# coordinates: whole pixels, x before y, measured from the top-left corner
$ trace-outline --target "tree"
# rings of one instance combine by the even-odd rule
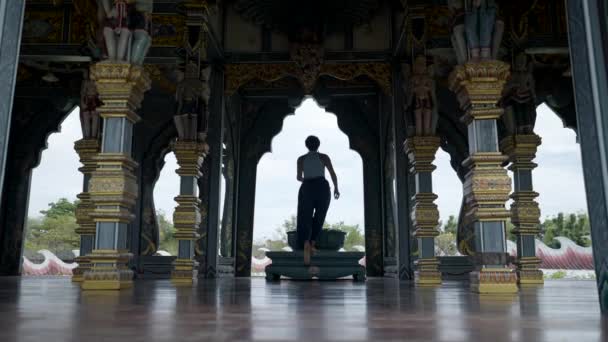
[[[553,238],[560,236],[566,237],[581,246],[590,246],[590,242],[589,238],[590,232],[590,226],[587,214],[575,213],[565,214],[560,212],[556,216],[547,218],[541,223],[541,232],[540,237],[546,245],[555,248],[559,248],[559,243]]]
[[[458,223],[454,215],[450,215],[447,222],[446,223],[442,225],[442,223],[440,220],[440,226],[442,226],[441,231],[445,233],[450,233],[454,235],[455,235],[457,231],[457,227]]]
[[[334,224],[326,224],[324,229],[333,229],[342,231],[346,233],[344,247],[345,250],[349,251],[353,250],[355,246],[365,246],[365,240],[364,236],[361,231],[359,225],[347,225],[342,221]]]
[[[75,216],[75,211],[79,201],[77,200],[71,202],[65,198],[61,198],[56,202],[52,202],[48,204],[49,208],[48,210],[41,210],[40,213],[45,217],[55,217],[55,218],[63,216]]]
[[[157,218],[159,229],[159,248],[173,255],[177,255],[178,246],[178,242],[175,236],[176,230],[172,223],[168,219],[166,215],[162,210],[157,210]]]
[[[75,209],[78,201],[71,202],[65,198],[61,198],[56,202],[49,203],[49,209],[41,211],[44,217],[38,218],[28,218],[26,233],[25,250],[31,252],[35,252],[42,249],[47,249],[56,254],[67,251],[79,248],[79,238],[75,231],[77,227],[75,216]]]

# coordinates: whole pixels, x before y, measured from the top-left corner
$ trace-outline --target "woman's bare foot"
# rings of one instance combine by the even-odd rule
[[[311,253],[311,246],[309,241],[306,241],[304,244],[304,248],[303,252],[304,256],[304,265],[310,265]]]

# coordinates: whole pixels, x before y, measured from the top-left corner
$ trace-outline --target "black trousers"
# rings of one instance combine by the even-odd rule
[[[331,199],[330,188],[329,184],[325,178],[321,177],[303,181],[298,194],[297,227],[298,243],[300,250],[303,246],[305,241],[317,241],[323,227],[324,223]]]

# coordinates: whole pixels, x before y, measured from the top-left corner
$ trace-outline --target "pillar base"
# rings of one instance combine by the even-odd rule
[[[192,260],[188,259],[176,259],[173,264],[174,268],[171,273],[171,282],[176,286],[189,286],[193,285],[195,280],[197,276],[197,269],[198,263]]]
[[[127,265],[131,255],[127,251],[109,250],[94,250],[92,254],[88,256],[92,265],[91,269],[84,273],[84,279],[81,285],[82,290],[118,290],[131,288],[133,284],[132,280],[134,273],[129,269]]]
[[[418,270],[415,271],[415,284],[418,286],[432,286],[430,287],[439,286],[442,284],[441,274],[438,270],[439,262],[436,258],[424,258],[416,260],[416,264]]]
[[[538,269],[533,269],[531,270],[517,270],[518,280],[520,286],[525,287],[531,287],[540,286],[544,285],[544,281],[543,272]]]
[[[78,257],[74,259],[77,264],[78,262],[78,267],[77,267],[71,272],[73,273],[72,278],[72,282],[74,282],[79,283],[84,281],[84,274],[91,269],[92,265],[88,257]]]
[[[442,285],[441,273],[438,271],[415,271],[415,285],[423,287],[437,287]]]
[[[506,268],[485,268],[479,271],[472,272],[470,277],[471,289],[473,292],[481,294],[513,294],[518,293],[517,279],[517,275],[513,270]]]

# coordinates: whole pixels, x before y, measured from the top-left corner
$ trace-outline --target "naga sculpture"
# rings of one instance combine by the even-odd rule
[[[436,103],[434,89],[434,81],[428,68],[425,56],[418,56],[415,60],[410,79],[410,84],[406,91],[406,105],[409,107],[413,106],[415,119],[415,136],[431,136],[435,134],[435,129],[437,121]]]
[[[504,30],[504,22],[497,17],[498,8],[495,0],[449,0],[449,6],[453,12],[452,35],[452,43],[454,47],[459,65],[468,62],[476,62],[482,60],[496,59]]]
[[[100,129],[100,117],[98,109],[103,103],[100,99],[98,93],[96,83],[87,77],[83,80],[81,88],[80,117],[83,139],[95,139],[99,137]]]
[[[100,8],[105,18],[103,32],[107,57],[110,61],[130,62],[141,65],[146,54],[151,44],[151,15],[153,7],[153,0],[98,0],[101,4]]]
[[[210,67],[203,69],[199,78],[198,66],[193,63],[188,63],[186,67],[186,72],[183,80],[177,86],[176,92],[177,110],[174,119],[178,133],[179,139],[190,141],[206,141],[208,110],[208,104],[210,93],[209,83]]]

